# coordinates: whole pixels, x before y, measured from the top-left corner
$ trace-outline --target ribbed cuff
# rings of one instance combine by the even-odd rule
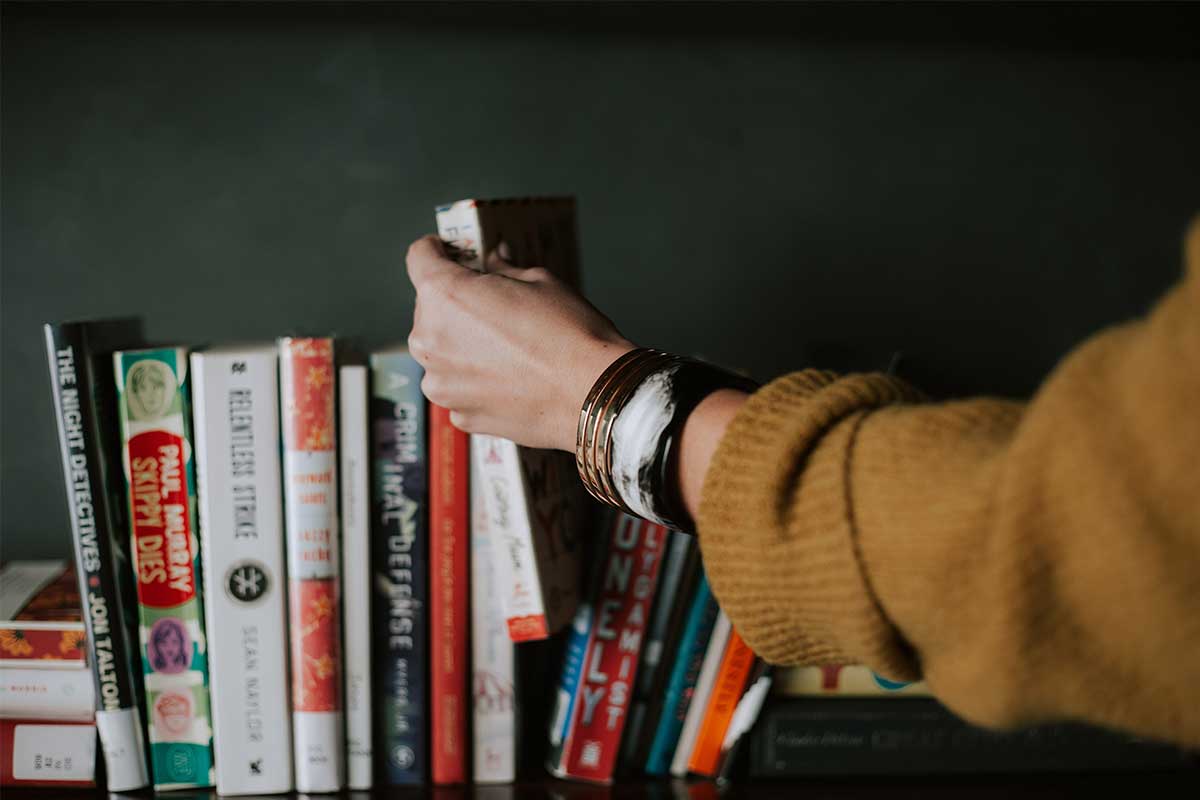
[[[698,521],[698,533],[706,572],[716,598],[742,637],[764,660],[782,664],[864,663],[897,680],[915,680],[920,674],[915,658],[883,614],[861,565],[854,529],[853,500],[849,478],[855,435],[871,408],[917,398],[917,393],[903,382],[879,373],[838,377],[830,373],[810,370],[779,378],[751,396],[728,427],[706,475]]]

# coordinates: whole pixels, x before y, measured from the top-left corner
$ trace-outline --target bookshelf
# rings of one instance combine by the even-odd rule
[[[535,184],[579,192],[584,198],[585,285],[596,300],[645,338],[672,348],[703,350],[769,375],[805,359],[835,367],[883,364],[900,335],[917,375],[931,392],[1025,391],[1062,348],[1096,326],[1139,310],[1170,276],[1178,226],[1194,202],[1196,121],[1177,109],[1198,74],[1183,10],[1136,18],[1118,8],[1081,19],[1063,11],[1043,25],[1030,25],[1013,10],[864,14],[842,10],[639,9],[474,7],[343,8],[321,3],[291,13],[255,6],[5,8],[6,124],[4,468],[5,500],[5,555],[64,555],[70,542],[46,537],[42,519],[62,512],[36,325],[75,314],[149,308],[152,332],[167,338],[274,335],[302,314],[331,329],[359,325],[374,338],[404,327],[410,299],[396,263],[404,242],[425,231],[430,203],[475,191],[500,195]],[[1140,791],[1196,780],[1195,770],[1106,773],[734,783],[725,797],[988,796]],[[502,787],[456,787],[352,793],[364,797],[709,797],[712,785],[631,782],[604,789],[543,779]],[[448,84],[480,97],[510,160],[500,168],[488,142],[455,126],[442,139],[418,112],[433,108],[444,123],[443,96],[423,67],[437,59]],[[881,295],[900,296],[914,313],[901,319],[883,312],[853,331],[821,310],[858,298],[863,269],[877,269]],[[807,326],[765,330],[759,320],[792,285],[776,269],[794,250],[807,258],[791,279],[819,288],[788,314]],[[781,220],[813,220],[824,232],[782,247],[768,235],[747,237],[750,205],[775,207]],[[642,263],[647,295],[673,293],[699,322],[664,318],[658,305],[626,292],[627,274],[600,265]],[[1076,101],[1111,120],[1134,95],[1156,128],[1094,126],[1088,113],[1060,114],[1049,107]],[[958,342],[947,347],[930,285],[967,300]],[[1134,152],[1150,152],[1161,170],[1117,199],[1100,189],[1135,171]],[[1083,230],[1116,260],[1105,281],[1090,280],[1094,264],[1076,245]],[[1060,229],[1043,233],[1036,265],[1012,245],[1053,210]],[[749,275],[744,304],[723,296],[729,263],[768,265]],[[1048,173],[1070,177],[1054,205],[1029,205],[1030,187]],[[1014,352],[1015,320],[1056,320],[1046,338]],[[698,228],[705,234],[688,258],[695,278],[679,288],[669,264]],[[860,241],[862,226],[877,221],[884,204],[894,252]],[[192,300],[167,304],[160,268],[165,258],[180,270],[170,282]],[[879,114],[874,91],[909,100],[903,119]],[[663,212],[653,232],[641,229],[629,196]],[[1084,138],[1114,157],[1097,166],[1071,152]],[[593,110],[605,103],[644,123],[616,125]],[[983,95],[977,108],[924,93],[940,80],[948,97]],[[942,203],[973,186],[992,187],[977,203]],[[802,353],[782,342],[808,336],[813,326],[825,332]],[[915,265],[901,280],[884,274],[896,257]],[[921,240],[931,218],[942,221],[937,247]],[[77,112],[96,97],[111,101],[81,122]],[[13,789],[4,798],[46,798],[54,792]],[[283,109],[286,126],[256,113],[256,107]],[[936,130],[939,161],[917,143]],[[1132,63],[1137,87],[1112,78]],[[545,97],[562,98],[562,113],[546,113]],[[1025,89],[1045,80],[1048,102]],[[1032,120],[1033,135],[1002,120]],[[156,63],[157,82],[134,77]],[[996,368],[985,376],[978,363],[983,352]],[[141,150],[122,145],[136,129]],[[682,143],[669,141],[672,130],[690,131]],[[263,210],[285,207],[291,223]],[[1094,93],[1071,83],[1081,72]],[[361,159],[345,165],[336,148]],[[799,166],[780,167],[781,151]]]

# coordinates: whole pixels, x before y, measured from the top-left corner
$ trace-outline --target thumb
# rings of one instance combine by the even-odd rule
[[[442,275],[455,276],[468,270],[447,257],[445,245],[437,236],[427,235],[410,244],[406,257],[407,272],[414,286],[419,290],[421,286]]]

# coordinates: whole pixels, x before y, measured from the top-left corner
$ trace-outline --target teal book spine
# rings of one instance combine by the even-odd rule
[[[129,530],[138,603],[139,633],[152,778],[155,790],[210,787],[214,782],[209,676],[201,590],[196,488],[193,459],[187,353],[182,347],[115,352],[114,356],[124,472],[129,508]]]

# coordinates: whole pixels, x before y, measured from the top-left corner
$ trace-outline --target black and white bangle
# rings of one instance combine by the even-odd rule
[[[713,392],[728,388],[751,392],[758,386],[754,381],[704,362],[640,347],[620,357],[596,380],[581,410],[576,445],[577,467],[585,487],[598,500],[649,520],[679,530],[692,530],[693,524],[679,495],[674,466],[684,422],[699,403]]]

